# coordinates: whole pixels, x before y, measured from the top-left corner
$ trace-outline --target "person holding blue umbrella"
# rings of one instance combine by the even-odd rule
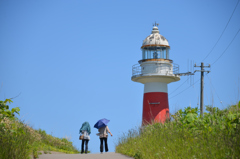
[[[87,154],[88,150],[88,143],[90,139],[91,130],[90,125],[88,122],[84,122],[81,127],[79,131],[79,134],[83,134],[84,136],[82,140],[81,150],[81,154],[84,153],[84,142],[85,144],[85,154]]]
[[[108,120],[104,118],[104,119],[99,120],[94,126],[96,128],[97,128],[99,133],[97,135],[99,136],[100,140],[100,152],[103,153],[103,141],[105,144],[105,152],[108,152],[108,145],[107,143],[108,133],[112,136],[113,136],[109,129],[107,125],[110,120]]]

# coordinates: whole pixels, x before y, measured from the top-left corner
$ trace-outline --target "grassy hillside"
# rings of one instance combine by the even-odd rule
[[[172,120],[167,122],[164,124],[154,123],[151,125],[146,126],[142,128],[138,128],[130,130],[120,138],[116,147],[116,152],[131,156],[137,159],[149,159],[170,158],[168,159],[185,158],[193,159],[202,158],[240,158],[240,101],[237,105],[233,105],[226,109],[220,110],[215,107],[206,107],[207,111],[202,118],[199,115],[198,108],[194,108],[188,107],[183,110],[179,110],[176,114],[172,115]]]
[[[28,159],[30,155],[34,156],[34,158],[38,158],[38,151],[42,151],[45,153],[50,153],[50,151],[54,151],[68,153],[79,153],[79,151],[74,147],[69,139],[65,138],[57,138],[47,134],[44,130],[38,129],[40,130],[35,130],[28,125],[21,121],[16,118],[14,114],[19,114],[20,109],[17,107],[10,110],[7,104],[12,102],[9,98],[4,101],[0,101],[0,158]]]

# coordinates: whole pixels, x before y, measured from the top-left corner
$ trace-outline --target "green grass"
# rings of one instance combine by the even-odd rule
[[[217,108],[207,107],[208,113],[205,113],[203,118],[198,115],[198,109],[187,107],[184,111],[180,110],[173,116],[173,120],[165,123],[165,124],[156,123],[143,127],[130,130],[121,136],[116,147],[116,152],[124,154],[135,158],[136,159],[152,159],[167,158],[171,159],[182,158],[221,158],[240,158],[240,110],[239,112],[240,101],[238,105],[234,105],[224,110],[220,110]]]
[[[0,127],[0,158],[4,158],[25,159],[29,158],[30,155],[33,155],[36,159],[39,155],[38,151],[44,151],[44,153],[51,153],[49,152],[54,151],[72,154],[77,153],[81,153],[71,144],[73,143],[66,138],[59,138],[48,135],[44,130],[38,129],[40,130],[35,130],[22,122],[19,121],[15,119],[16,120],[9,120],[8,118],[4,118],[6,119],[0,120],[2,125],[4,124],[4,126]]]
[[[5,118],[1,120],[0,134],[0,158],[24,158],[28,158],[29,155],[31,150],[31,144],[34,143],[35,140],[33,135],[31,134],[31,130],[30,130],[23,124],[15,120],[10,120],[7,118]]]
[[[54,137],[51,135],[45,134],[47,133],[43,130],[40,129],[35,131],[41,135],[41,139],[38,146],[40,150],[49,151],[54,151],[68,153],[72,154],[79,153],[80,153],[79,150],[78,150],[73,146],[71,141],[68,140],[70,139],[64,138],[60,138]]]
[[[20,108],[14,108],[11,110],[9,110],[9,106],[6,104],[12,102],[9,98],[4,101],[0,101],[0,159],[26,159],[31,157],[37,158],[39,154],[39,151],[43,151],[45,153],[51,153],[51,151],[54,151],[66,153],[80,153],[72,144],[70,140],[66,138],[58,138],[48,134],[44,130],[38,129],[40,130],[35,130],[28,125],[21,121],[15,117],[15,113],[19,114]]]

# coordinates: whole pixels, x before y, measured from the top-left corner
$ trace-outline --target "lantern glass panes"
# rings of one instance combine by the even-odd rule
[[[169,59],[169,48],[167,47],[145,47],[147,48],[142,48],[142,58],[143,60],[148,59]]]

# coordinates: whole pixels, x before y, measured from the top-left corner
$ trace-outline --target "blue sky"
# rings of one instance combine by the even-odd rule
[[[155,21],[159,24],[159,31],[169,42],[171,48],[170,53],[170,59],[180,67],[180,72],[186,72],[192,69],[193,63],[200,65],[201,61],[206,65],[214,63],[209,74],[205,76],[204,102],[207,106],[212,104],[220,108],[224,108],[231,104],[235,104],[239,100],[240,76],[240,53],[240,33],[236,34],[240,28],[240,5],[238,5],[230,21],[229,20],[238,1],[217,0],[207,1],[174,0],[168,1],[159,0],[145,1],[104,1],[56,0],[26,1],[0,0],[0,85],[0,100],[16,97],[10,107],[20,107],[20,118],[36,129],[44,129],[48,133],[58,137],[70,137],[76,147],[80,149],[80,144],[78,132],[82,123],[88,121],[92,127],[91,140],[88,148],[94,153],[99,152],[99,138],[95,135],[97,131],[93,126],[98,119],[105,118],[110,119],[109,127],[113,135],[109,140],[110,151],[114,151],[114,146],[120,136],[132,128],[140,126],[142,115],[143,85],[131,81],[132,65],[136,64],[141,58],[141,52],[140,48],[144,39],[151,33],[152,25]],[[168,84],[170,114],[178,110],[188,106],[196,107],[200,96],[200,75],[198,71],[192,78],[187,81],[188,77],[184,76],[177,82]],[[228,22],[227,28],[219,40],[219,38]],[[213,51],[209,54],[213,47]]]

